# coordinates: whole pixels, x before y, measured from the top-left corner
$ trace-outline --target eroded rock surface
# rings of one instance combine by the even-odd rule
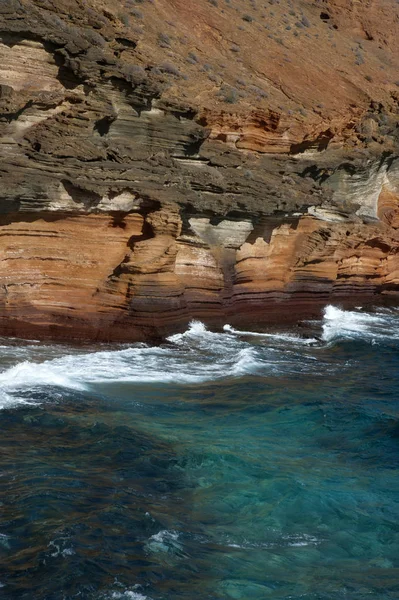
[[[183,327],[195,316],[219,326],[227,321],[254,326],[313,314],[329,301],[364,302],[395,298],[399,291],[399,154],[398,149],[399,67],[399,5],[393,0],[354,2],[323,0],[245,2],[241,0],[167,0],[112,3],[107,0],[2,0],[0,10],[0,332],[26,336],[121,340],[150,339]]]

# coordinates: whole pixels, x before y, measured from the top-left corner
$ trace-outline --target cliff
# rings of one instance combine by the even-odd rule
[[[355,303],[396,299],[399,291],[399,79],[399,4],[393,0],[262,0],[127,0],[117,3],[106,0],[1,0],[0,13],[0,333],[68,339],[137,340],[155,338],[182,327],[194,317],[219,325],[228,321],[256,325],[313,315],[326,302],[346,300]]]

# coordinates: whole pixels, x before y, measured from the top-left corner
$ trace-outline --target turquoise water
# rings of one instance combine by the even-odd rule
[[[370,313],[328,307],[324,319],[292,332],[257,335],[225,327],[224,333],[211,333],[200,323],[193,323],[185,334],[173,336],[159,348],[143,345],[78,349],[2,339],[0,350],[0,420],[1,426],[0,483],[0,597],[6,599],[228,600],[298,599],[315,600],[399,599],[399,480],[397,474],[399,454],[399,311],[380,309]]]

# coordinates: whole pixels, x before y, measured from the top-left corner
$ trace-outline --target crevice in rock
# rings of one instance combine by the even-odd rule
[[[120,92],[125,95],[127,101],[137,113],[139,117],[143,111],[150,111],[152,107],[152,100],[158,96],[154,92],[153,96],[136,93],[134,88],[131,83],[119,77],[111,77],[110,81],[114,88]]]
[[[131,236],[127,242],[127,246],[133,251],[136,243],[149,240],[155,238],[155,234],[152,226],[148,222],[144,217],[144,220],[141,234],[139,235]]]
[[[338,169],[344,171],[351,176],[354,176],[357,172],[356,166],[350,163],[342,163]]]
[[[17,111],[14,113],[1,113],[0,116],[0,121],[5,121],[9,123],[13,122],[11,121],[16,121],[24,112],[24,111],[33,106],[34,102],[33,100],[29,100],[26,104]]]
[[[212,183],[203,183],[195,181],[190,181],[190,186],[192,190],[201,192],[205,193],[220,194],[225,194],[226,192],[225,188],[222,187]]]
[[[183,119],[190,120],[190,121],[194,120],[197,114],[197,111],[191,108],[186,108],[179,111],[173,109],[172,106],[170,109],[166,104],[165,108],[168,112],[180,120]]]
[[[137,47],[137,43],[132,40],[126,38],[118,37],[114,40],[124,46],[134,49]]]
[[[138,211],[143,215],[144,219],[141,235],[132,235],[128,240],[127,243],[128,252],[120,264],[116,266],[108,278],[109,282],[116,280],[124,273],[126,273],[127,265],[133,254],[135,245],[139,242],[143,242],[155,238],[155,233],[152,226],[147,222],[146,217],[149,212],[145,211]],[[120,227],[123,222],[119,220],[115,226],[115,219],[112,226]],[[115,215],[116,219],[120,219],[120,215]],[[129,287],[132,284],[128,284]]]
[[[55,62],[58,67],[57,81],[67,90],[74,90],[78,87],[83,85],[83,88],[86,96],[90,89],[90,85],[87,84],[86,80],[83,76],[79,76],[69,64],[69,56],[65,49],[58,46],[45,47],[48,51],[52,53]]]
[[[98,205],[102,198],[101,195],[93,191],[78,187],[67,180],[63,179],[61,182],[67,192],[73,201],[84,206],[87,210],[92,208]]]
[[[116,212],[112,214],[112,224],[111,226],[115,228],[125,229],[126,227],[126,220],[125,222],[126,213],[124,212]]]
[[[327,169],[317,167],[317,165],[312,165],[307,167],[300,173],[297,174],[302,178],[311,177],[315,181],[321,184],[329,178],[331,174]]]
[[[373,248],[380,249],[383,253],[387,253],[391,250],[391,246],[385,242],[381,239],[377,238],[373,238],[367,241],[366,240],[365,246]]]
[[[380,285],[380,293],[389,292],[399,292],[399,283],[384,283]]]
[[[15,32],[0,30],[0,37],[1,43],[11,48],[19,44],[24,41],[29,41],[38,42],[42,44],[46,50],[52,53],[55,49],[56,45],[46,41],[39,35],[35,34],[31,31],[19,32]]]
[[[62,84],[65,89],[70,90],[74,90],[80,85],[84,84],[84,80],[82,78],[78,78],[73,72],[72,70],[63,65],[59,65],[59,70],[57,76],[57,80]]]
[[[386,151],[382,152],[378,167],[379,170],[384,164],[386,164],[386,168],[387,172],[388,172],[392,165],[398,157],[396,155],[389,151]]]
[[[186,145],[184,151],[185,149],[185,155],[186,157],[190,157],[194,156],[198,154],[205,140],[205,138],[201,139],[198,139]]]
[[[290,147],[290,154],[298,154],[306,152],[308,150],[316,150],[319,152],[326,150],[331,140],[334,136],[333,132],[329,129],[320,134],[316,139],[312,140],[304,140],[300,143],[292,144]]]
[[[102,137],[108,134],[110,129],[111,124],[115,121],[115,117],[106,116],[101,119],[96,121],[94,125],[93,130],[99,134]]]

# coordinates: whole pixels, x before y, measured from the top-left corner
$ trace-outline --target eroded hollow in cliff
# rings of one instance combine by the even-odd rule
[[[331,140],[334,136],[333,132],[329,128],[327,130],[321,133],[316,139],[310,140],[304,140],[301,142],[290,145],[290,154],[298,154],[303,153],[309,150],[315,150],[319,152],[326,150]]]
[[[79,79],[72,71],[63,65],[60,65],[58,73],[57,78],[64,88],[68,90],[75,90],[78,86],[83,84],[83,80]]]
[[[100,202],[102,198],[101,195],[93,191],[81,188],[76,186],[69,181],[64,179],[60,182],[64,187],[66,191],[72,199],[76,204],[81,204],[87,210],[97,206]]]
[[[108,116],[106,116],[101,119],[95,122],[93,129],[94,132],[96,132],[102,137],[108,134],[110,129],[110,127],[115,120],[115,118]]]

